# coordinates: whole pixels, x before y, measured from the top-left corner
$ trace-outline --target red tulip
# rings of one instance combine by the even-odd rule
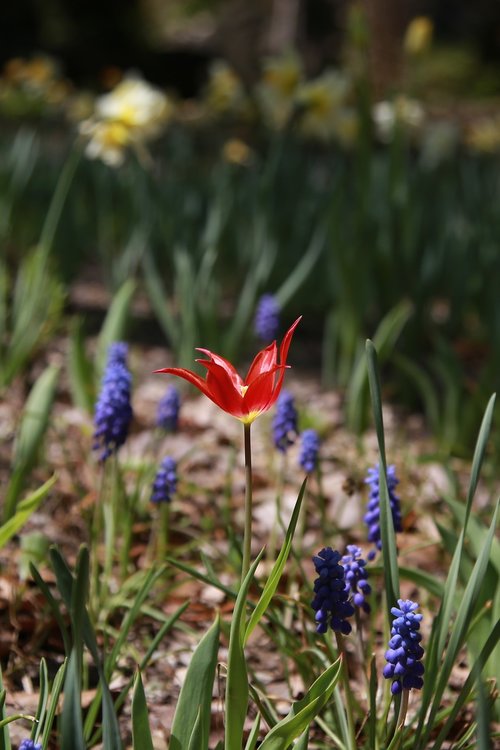
[[[235,417],[245,424],[250,424],[262,413],[270,409],[277,399],[282,387],[288,352],[293,334],[301,318],[298,318],[286,333],[279,349],[279,361],[276,341],[258,353],[252,363],[244,380],[238,374],[232,364],[221,356],[201,348],[196,349],[210,358],[196,360],[208,370],[206,379],[191,371],[183,368],[167,368],[154,371],[160,373],[167,373],[179,376],[191,383],[223,410]]]

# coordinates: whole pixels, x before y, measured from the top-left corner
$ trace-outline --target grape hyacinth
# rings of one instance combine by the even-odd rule
[[[121,342],[115,342],[109,347],[108,358],[101,384],[101,390],[95,407],[94,420],[94,436],[93,449],[99,452],[99,460],[103,462],[123,445],[127,437],[133,414],[131,404],[131,386],[132,378],[127,366],[127,358],[128,348],[126,344]]]
[[[178,389],[172,385],[168,387],[164,396],[160,401],[158,405],[156,422],[158,427],[168,432],[175,432],[178,427],[180,404],[180,397]]]
[[[157,473],[152,487],[151,502],[156,504],[163,503],[170,503],[173,494],[175,493],[177,485],[177,466],[175,461],[172,457],[168,456],[163,459]]]
[[[352,598],[353,603],[356,607],[361,608],[368,614],[370,611],[370,606],[366,600],[365,597],[371,593],[371,588],[368,582],[368,571],[365,570],[366,562],[362,557],[362,550],[355,545],[347,545],[347,554],[342,557],[341,563],[345,570],[346,589]]]
[[[391,636],[385,656],[387,663],[383,671],[383,676],[387,679],[393,679],[391,690],[392,694],[396,695],[407,689],[422,689],[423,683],[424,666],[420,662],[425,651],[420,644],[422,637],[419,631],[422,614],[415,614],[418,604],[409,600],[398,599],[398,607],[391,607],[391,613],[395,616],[391,630]]]
[[[294,401],[292,394],[287,391],[282,391],[277,401],[277,408],[272,423],[274,444],[277,449],[283,453],[287,451],[288,447],[293,444],[297,431],[298,416]]]
[[[320,443],[318,433],[313,429],[308,429],[303,431],[301,438],[301,448],[299,458],[299,464],[308,474],[312,473],[318,464],[318,456]]]
[[[382,547],[380,524],[380,499],[379,476],[379,463],[374,467],[369,468],[364,482],[370,486],[369,501],[367,507],[367,511],[363,519],[368,528],[368,541],[373,542],[379,551]],[[396,476],[395,467],[392,465],[387,467],[387,483],[390,507],[391,509],[394,528],[396,532],[402,532],[402,522],[400,504],[400,498],[396,495],[394,490],[399,481]],[[368,559],[373,559],[375,552],[371,552],[368,556]]]
[[[316,613],[315,618],[317,624],[316,631],[320,633],[326,633],[329,625],[332,630],[348,635],[351,631],[351,625],[346,619],[354,614],[354,608],[348,600],[349,593],[346,589],[345,574],[344,567],[340,564],[341,554],[329,547],[321,550],[313,560],[318,577],[314,583],[314,590],[315,596],[311,604]]]
[[[40,743],[36,743],[32,740],[30,739],[26,739],[21,742],[21,743],[18,750],[41,750],[42,748],[42,744]]]
[[[280,307],[275,297],[271,294],[264,294],[260,299],[257,306],[254,322],[254,329],[257,336],[261,341],[268,343],[276,339],[279,333],[280,317]]]

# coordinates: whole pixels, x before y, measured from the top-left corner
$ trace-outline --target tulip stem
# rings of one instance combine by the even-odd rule
[[[252,472],[251,449],[251,424],[244,423],[244,442],[245,464],[245,516],[244,527],[243,554],[241,576],[241,581],[243,582],[250,567],[252,528]]]

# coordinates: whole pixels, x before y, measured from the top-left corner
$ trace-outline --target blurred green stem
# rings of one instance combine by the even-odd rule
[[[56,232],[61,216],[64,204],[66,200],[81,154],[81,149],[77,147],[73,147],[61,171],[42,229],[40,237],[40,245],[47,256],[52,248]]]
[[[242,584],[250,567],[252,528],[252,472],[251,449],[251,424],[244,424],[244,443],[245,465],[245,512],[242,567],[241,575]]]

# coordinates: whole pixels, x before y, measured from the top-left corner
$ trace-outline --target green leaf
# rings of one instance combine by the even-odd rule
[[[16,513],[5,523],[0,528],[0,547],[1,549],[24,525],[33,512],[37,510],[41,503],[57,480],[57,476],[55,474],[49,479],[43,485],[18,503]]]
[[[244,646],[247,642],[249,637],[265,612],[278,586],[285,565],[289,555],[298,518],[307,483],[307,476],[303,482],[295,505],[282,547],[257,604],[253,611],[247,626],[244,638]]]
[[[60,725],[59,738],[61,750],[85,750],[86,747],[83,735],[83,730],[81,706],[81,673],[80,666],[81,656],[74,647],[70,655],[65,674],[64,687],[64,699]]]
[[[243,646],[244,632],[244,621],[246,606],[247,593],[264,550],[262,550],[252,565],[241,586],[234,608],[231,624],[228,654],[225,712],[226,721],[225,734],[225,744],[226,750],[240,749],[243,745],[243,730],[247,712],[249,692],[247,670]]]
[[[296,294],[299,289],[313,269],[325,244],[325,230],[323,224],[314,234],[306,251],[289,275],[277,291],[275,297],[281,308],[285,307],[288,303]]]
[[[475,681],[479,679],[483,668],[492,652],[498,644],[500,636],[500,621],[497,621],[480,652],[467,678],[463,684],[459,694],[454,701],[452,710],[440,731],[431,750],[440,750],[444,741],[450,732],[455,726],[458,715],[463,706],[469,698]]]
[[[259,735],[261,717],[259,713],[258,713],[255,718],[245,746],[245,750],[255,750]]]
[[[168,294],[161,281],[159,273],[150,254],[146,254],[143,259],[143,266],[144,278],[149,300],[155,312],[158,321],[164,333],[172,348],[178,349],[179,343],[180,331],[177,322],[171,313],[168,304]]]
[[[76,577],[72,586],[70,600],[70,609],[73,637],[73,644],[68,664],[64,686],[64,700],[61,718],[61,729],[60,734],[61,750],[84,750],[85,746],[81,705],[83,646],[82,629],[89,584],[89,561],[88,552],[85,547],[81,547],[76,565]]]
[[[133,750],[154,750],[153,743],[150,730],[148,710],[140,671],[138,670],[136,674],[133,691],[131,711],[132,717],[132,728]]]
[[[75,320],[73,323],[70,337],[67,363],[69,384],[74,404],[80,408],[91,413],[95,402],[95,376],[93,364],[87,356],[85,349],[85,337],[83,331],[83,326],[81,320]]]
[[[39,697],[35,719],[32,730],[31,738],[36,744],[39,736],[41,735],[46,715],[47,706],[49,698],[49,686],[47,665],[46,661],[43,657],[40,661],[39,672]]]
[[[351,429],[359,432],[365,426],[367,394],[367,358],[361,354],[350,376],[346,400],[347,406],[347,422]],[[381,362],[385,361],[393,351],[396,342],[403,328],[412,314],[413,306],[407,301],[402,301],[388,312],[380,323],[374,336],[372,345],[375,349]]]
[[[295,744],[294,746],[294,750],[308,750],[309,744],[309,727],[301,736]]]
[[[112,699],[97,646],[97,640],[87,610],[84,606],[80,616],[78,627],[81,632],[84,641],[91,654],[99,675],[102,698],[103,720],[103,750],[121,750],[122,746],[117,720]],[[50,555],[57,581],[58,589],[66,605],[73,613],[74,605],[74,579],[66,562],[57,548],[51,547]],[[84,562],[88,554],[86,549],[82,547],[81,555]],[[75,624],[72,620],[73,630],[75,630]]]
[[[17,501],[21,492],[27,474],[34,464],[49,423],[49,418],[55,396],[59,372],[59,368],[50,365],[38,378],[29,395],[23,411],[20,428],[15,443],[13,463],[13,476],[7,490],[5,499],[3,516],[4,520],[9,520],[15,512]]]
[[[424,682],[424,688],[422,694],[422,708],[416,734],[418,741],[424,729],[424,722],[426,713],[434,695],[435,682],[437,678],[440,662],[448,636],[452,610],[454,603],[459,572],[463,561],[463,549],[467,522],[475,493],[490,431],[495,400],[494,394],[489,401],[483,417],[476,444],[471,471],[471,477],[467,497],[464,522],[464,526],[457,542],[445,584],[443,597],[438,614],[433,624],[432,637],[426,660],[426,670],[430,678]]]
[[[303,699],[294,703],[288,715],[272,728],[259,747],[259,750],[284,750],[303,732],[308,728],[315,717],[327,704],[341,674],[341,659],[338,659],[315,681]]]
[[[53,682],[48,709],[44,718],[43,727],[43,734],[41,740],[42,746],[42,750],[47,750],[49,743],[56,712],[59,706],[60,698],[64,684],[68,660],[66,658],[57,672]]]
[[[0,750],[11,750],[11,746],[9,732],[8,727],[9,726],[5,725],[0,728]],[[5,700],[0,702],[0,721],[4,721],[7,717],[6,718],[5,705]],[[3,693],[5,694],[2,671],[0,665],[0,694]]]
[[[411,581],[416,584],[420,588],[426,589],[428,591],[439,599],[442,599],[444,592],[444,584],[431,574],[424,571],[404,566],[399,566],[399,574],[402,579]],[[370,565],[369,572],[378,575],[384,572],[383,566],[379,565]]]
[[[187,748],[198,717],[200,724],[200,730],[208,739],[210,723],[212,694],[219,647],[220,627],[220,620],[218,616],[214,623],[201,640],[192,656],[179,697],[173,721],[169,750],[183,750]],[[198,750],[205,750],[202,746]]]
[[[496,530],[499,506],[498,501],[484,547],[475,565],[470,578],[460,602],[456,618],[451,628],[448,645],[444,659],[436,680],[432,683],[432,700],[431,709],[423,734],[423,744],[426,741],[432,729],[434,721],[444,690],[448,683],[449,677],[457,656],[465,641],[465,636],[475,608],[481,589],[481,585],[488,566],[489,559],[493,537]]]
[[[380,516],[380,524],[384,570],[384,577],[387,600],[387,613],[390,623],[392,619],[390,611],[391,607],[395,606],[400,594],[396,539],[394,528],[387,484],[387,464],[385,452],[385,444],[381,392],[376,349],[370,339],[366,343],[367,367],[373,413],[380,455],[379,468]]]
[[[112,343],[123,339],[130,307],[136,286],[132,279],[128,279],[120,288],[114,296],[105,319],[100,333],[98,339],[96,357],[96,376],[100,378],[104,370],[109,347]]]

